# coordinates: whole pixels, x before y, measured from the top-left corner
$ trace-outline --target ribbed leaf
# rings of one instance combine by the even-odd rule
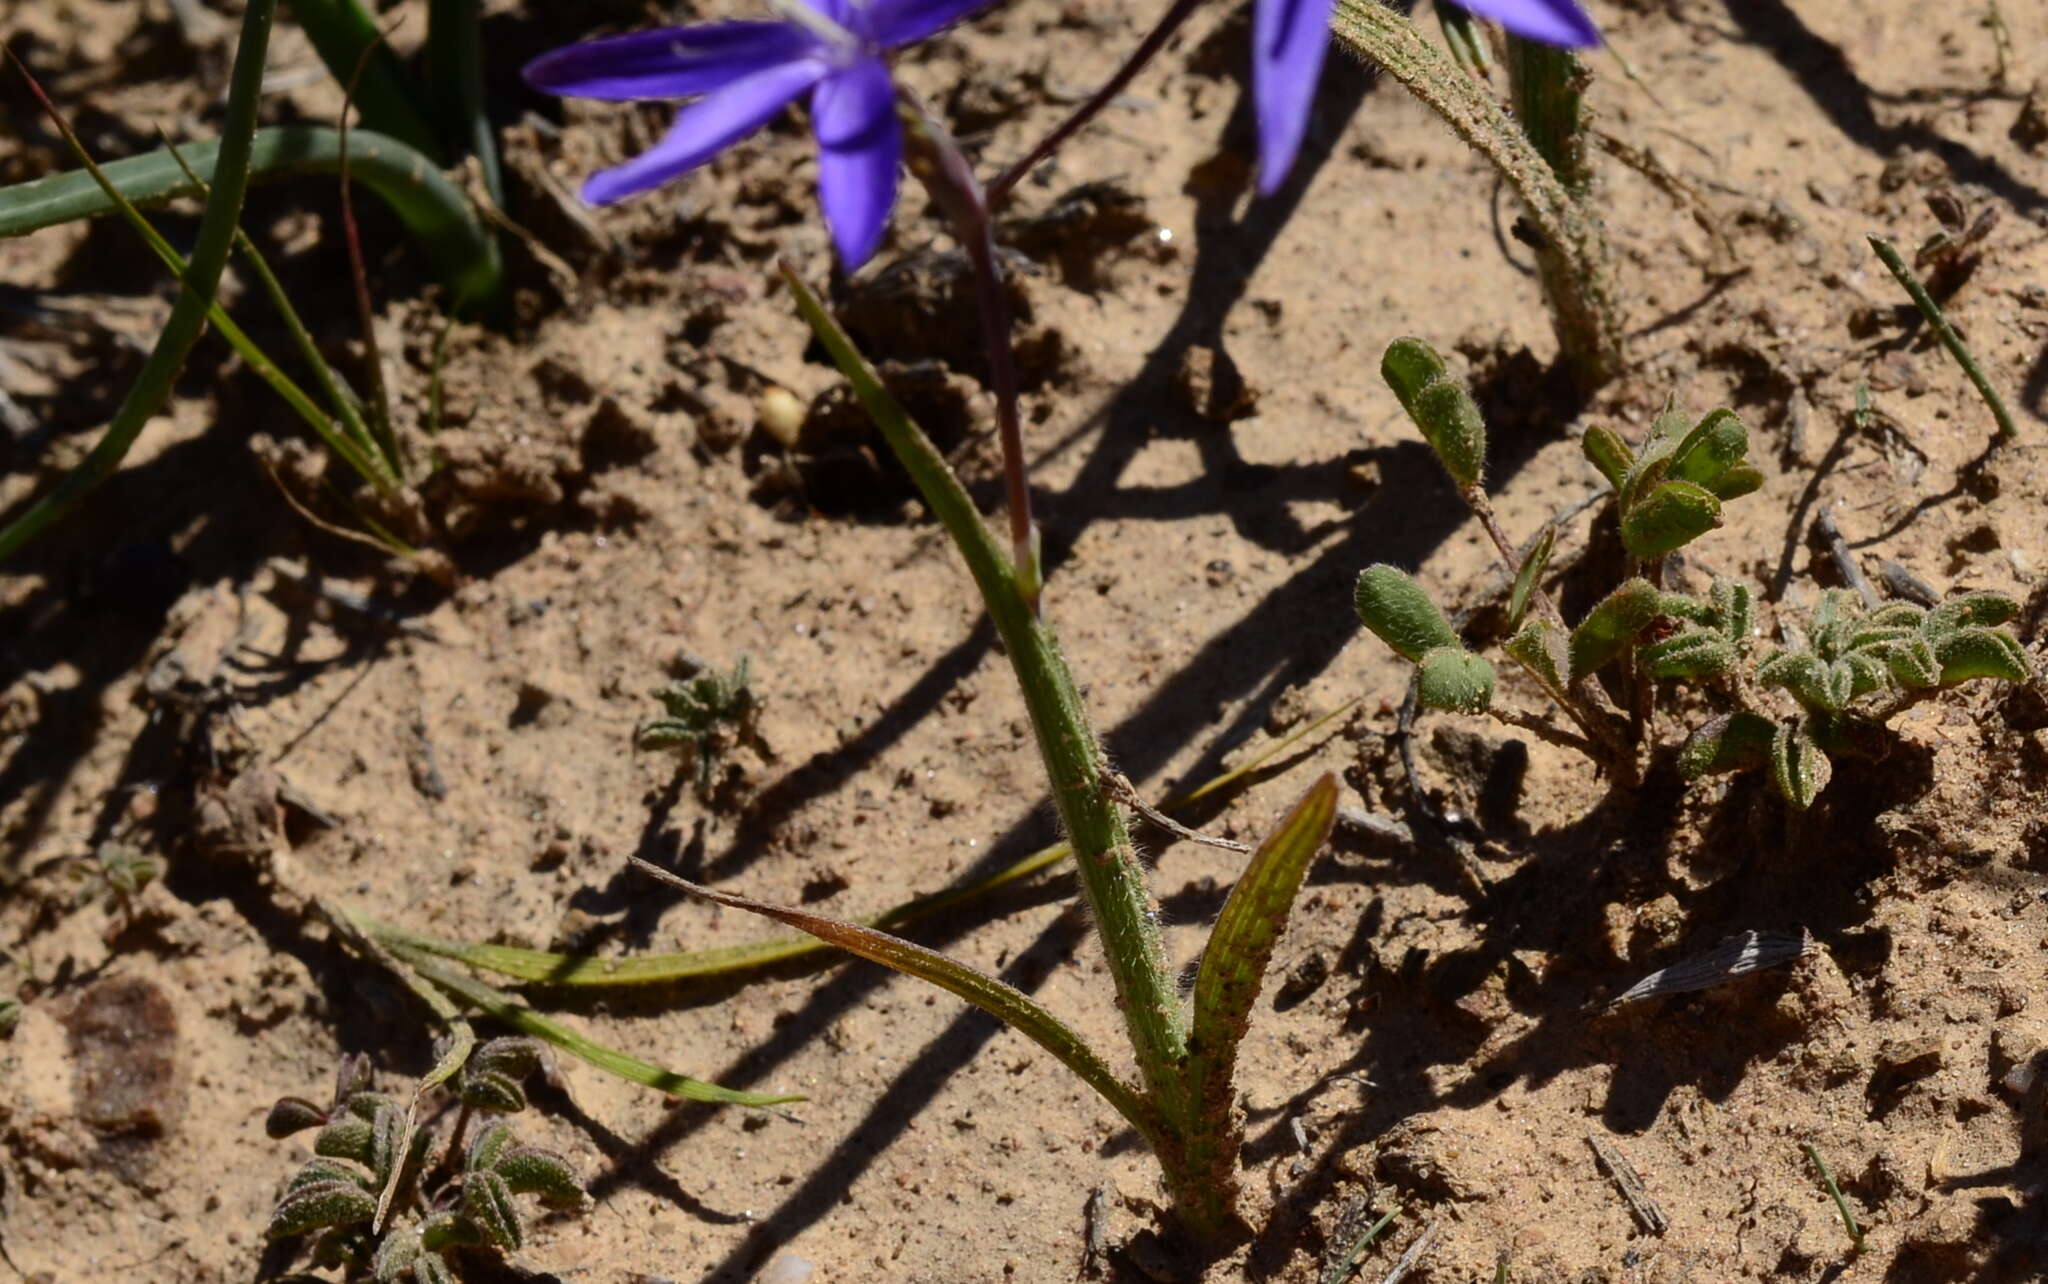
[[[515,1144],[514,1131],[508,1122],[499,1120],[490,1123],[479,1131],[469,1145],[465,1163],[466,1169],[480,1169],[492,1167],[498,1158]]]
[[[1624,440],[1612,430],[1604,427],[1595,427],[1587,430],[1581,440],[1582,454],[1618,492],[1635,461],[1633,452]]]
[[[463,1076],[460,1097],[467,1104],[481,1109],[502,1113],[515,1113],[526,1109],[527,1099],[520,1083],[507,1075],[491,1071],[468,1073]]]
[[[279,1099],[274,1103],[265,1120],[265,1134],[273,1139],[282,1139],[309,1128],[321,1126],[327,1121],[327,1111],[302,1098],[288,1096]]]
[[[1902,687],[1910,690],[1937,686],[1941,679],[1941,666],[1930,643],[1924,637],[1914,636],[1884,649],[1883,654],[1894,680]]]
[[[1623,511],[1620,526],[1623,543],[1631,555],[1646,561],[1667,556],[1720,525],[1721,502],[1710,490],[1689,481],[1667,480],[1647,491]]]
[[[1641,649],[1638,656],[1646,671],[1658,678],[1703,678],[1727,673],[1734,665],[1735,651],[1726,638],[1717,631],[1693,627]]]
[[[490,1169],[468,1172],[463,1181],[461,1206],[463,1214],[478,1227],[487,1243],[509,1253],[517,1250],[523,1245],[523,1225],[512,1193],[504,1178]]]
[[[1539,534],[1516,577],[1510,596],[1508,629],[1518,629],[1552,556],[1555,544],[1556,528],[1554,523],[1547,523]]]
[[[1121,1081],[1084,1039],[1034,1000],[1004,982],[922,946],[864,926],[792,908],[766,904],[690,882],[634,856],[631,863],[658,880],[703,900],[766,917],[810,934],[848,952],[935,985],[984,1010],[1042,1046],[1075,1073],[1147,1137],[1155,1137],[1159,1129],[1151,1109],[1133,1089]]]
[[[1961,595],[1944,601],[1927,612],[1923,627],[1930,636],[1962,628],[1989,628],[2005,623],[2018,615],[2018,605],[2012,598],[1994,592],[1976,592]]]
[[[1561,703],[1569,699],[1566,691],[1568,666],[1566,640],[1561,630],[1549,621],[1539,618],[1527,621],[1518,633],[1504,645],[1504,651],[1537,678],[1553,698]]]
[[[1828,757],[1814,742],[1807,728],[1802,724],[1786,724],[1777,728],[1771,746],[1771,758],[1774,782],[1780,792],[1796,810],[1807,810],[1831,779],[1832,765]]]
[[[1944,686],[1976,678],[1990,677],[2019,682],[2028,679],[2030,667],[2024,651],[2010,635],[1994,629],[1971,627],[1949,633],[1933,641],[1933,650],[1941,666],[1940,681]]]
[[[304,1185],[340,1181],[362,1185],[365,1180],[364,1174],[356,1167],[344,1160],[323,1156],[315,1156],[297,1170],[288,1183],[287,1190],[294,1190]]]
[[[325,1125],[315,1137],[314,1149],[316,1154],[351,1160],[368,1165],[370,1160],[372,1136],[372,1129],[369,1121],[351,1114]]]
[[[1424,388],[1409,408],[1412,419],[1447,473],[1462,488],[1476,485],[1483,471],[1487,441],[1484,418],[1468,390],[1458,381],[1446,379]]]
[[[1732,411],[1722,408],[1711,412],[1696,424],[1674,451],[1667,477],[1692,482],[1713,491],[1725,473],[1745,459],[1749,443],[1746,428]]]
[[[310,1182],[289,1191],[276,1207],[266,1228],[266,1237],[275,1240],[326,1227],[343,1226],[370,1221],[376,1209],[376,1197],[354,1182],[337,1180]]]
[[[1381,370],[1383,378],[1406,411],[1412,414],[1414,404],[1425,388],[1449,377],[1448,368],[1434,348],[1422,339],[1410,336],[1397,339],[1390,344],[1383,355]]]
[[[568,1160],[559,1154],[532,1146],[519,1146],[501,1154],[491,1166],[514,1193],[537,1194],[548,1206],[570,1208],[582,1206],[587,1197]]]
[[[1679,755],[1678,766],[1685,779],[1696,780],[1706,775],[1743,770],[1760,765],[1770,758],[1772,742],[1777,730],[1772,722],[1756,714],[1743,711],[1718,716],[1697,728],[1688,739]]]
[[[1662,596],[1647,580],[1636,578],[1625,582],[1594,607],[1572,633],[1569,644],[1569,677],[1573,682],[1586,677],[1619,655],[1662,611]]]

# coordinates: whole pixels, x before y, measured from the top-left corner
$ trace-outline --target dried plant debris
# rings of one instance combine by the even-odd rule
[[[1752,973],[1790,963],[1822,949],[1807,932],[1781,933],[1750,930],[1729,938],[1710,951],[1650,973],[1604,1005],[1610,1009],[1675,994],[1702,991]]]

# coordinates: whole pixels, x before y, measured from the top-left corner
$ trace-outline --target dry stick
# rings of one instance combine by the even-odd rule
[[[1433,1246],[1439,1231],[1440,1223],[1432,1221],[1402,1255],[1387,1276],[1383,1279],[1382,1284],[1397,1284],[1408,1276],[1419,1263],[1424,1254]]]
[[[1918,277],[1905,262],[1891,242],[1872,233],[1867,239],[1873,250],[1910,297],[1955,361],[1965,372],[1990,410],[1998,426],[1998,442],[2011,441],[2016,435],[2016,426],[2000,395],[1993,387],[1970,351]]]
[[[1832,559],[1846,583],[1857,592],[1866,609],[1874,609],[1880,604],[1880,599],[1849,548],[1835,519],[1833,506],[1829,505],[1815,520],[1814,527],[1828,547]]]
[[[1669,1228],[1668,1218],[1647,1192],[1636,1170],[1620,1152],[1595,1134],[1587,1134],[1587,1141],[1594,1153],[1598,1164],[1609,1176],[1636,1219],[1646,1232],[1662,1236]]]

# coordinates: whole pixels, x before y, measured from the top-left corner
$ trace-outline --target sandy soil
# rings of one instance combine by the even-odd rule
[[[581,221],[550,193],[651,138],[662,111],[519,99],[504,85],[515,215],[567,269],[521,251],[516,329],[458,328],[447,359],[447,468],[431,490],[458,585],[410,579],[300,520],[257,468],[247,438],[294,433],[283,408],[209,340],[119,477],[0,578],[0,986],[24,1005],[0,1056],[0,1249],[26,1279],[251,1280],[290,1269],[261,1231],[305,1144],[265,1139],[262,1114],[278,1095],[323,1096],[341,1052],[369,1052],[392,1085],[431,1064],[427,1012],[310,910],[317,897],[445,937],[613,954],[761,940],[763,925],[652,889],[624,866],[635,853],[756,896],[857,915],[969,880],[1056,838],[1020,700],[954,556],[845,403],[771,272],[778,252],[818,283],[830,272],[802,133],[778,127],[687,184]],[[1120,769],[1162,797],[1343,701],[1357,708],[1193,824],[1256,837],[1320,771],[1341,772],[1348,803],[1406,816],[1416,801],[1391,739],[1407,673],[1351,616],[1348,584],[1367,561],[1407,564],[1452,608],[1478,602],[1491,555],[1376,375],[1385,342],[1415,332],[1455,354],[1491,412],[1501,516],[1521,535],[1596,489],[1572,437],[1594,423],[1638,435],[1665,399],[1741,412],[1771,479],[1693,556],[1691,574],[1746,574],[1795,606],[1838,577],[1810,526],[1830,508],[1863,565],[2022,597],[2030,647],[2047,610],[2048,154],[2041,139],[2048,11],[2005,0],[2014,53],[2004,82],[1982,7],[1840,0],[1591,4],[1636,76],[1596,59],[1600,127],[1680,177],[1696,206],[1610,159],[1601,168],[1633,349],[1630,376],[1584,408],[1560,394],[1548,321],[1496,181],[1396,86],[1341,66],[1328,77],[1299,175],[1278,199],[1252,203],[1243,24],[1216,6],[1019,200],[1028,414],[1057,625]],[[2037,1279],[2044,1235],[2048,702],[1979,685],[1914,710],[1888,760],[1842,776],[1803,820],[1750,781],[1611,799],[1579,761],[1475,719],[1425,717],[1415,739],[1422,796],[1464,821],[1472,855],[1341,836],[1316,866],[1245,1050],[1246,1185],[1257,1238],[1201,1278],[1318,1281],[1364,1217],[1402,1210],[1359,1269],[1375,1281],[1426,1234],[1414,1280],[1613,1281]],[[1093,1191],[1117,1279],[1200,1274],[1161,1240],[1155,1168],[1114,1116],[1023,1037],[876,967],[828,964],[658,994],[532,1000],[604,1043],[726,1085],[810,1096],[786,1113],[682,1105],[564,1058],[523,1128],[573,1157],[596,1199],[588,1216],[544,1219],[514,1265],[520,1279],[745,1281],[792,1253],[824,1280],[1069,1280],[1082,1272]],[[5,444],[7,512],[84,453],[169,305],[161,274],[110,224],[0,243],[0,384],[40,427]],[[108,156],[217,124],[224,47],[186,42],[165,4],[67,0],[0,17],[4,37]],[[1138,32],[1120,6],[1018,0],[920,50],[907,70],[991,163],[1017,154]],[[979,358],[923,199],[907,196],[878,265],[835,296],[992,508],[999,495]],[[1107,1047],[1119,1037],[1100,956],[1060,876],[924,922],[913,933],[1026,988]],[[1947,306],[2019,414],[2021,441],[1976,470],[1990,419],[1863,244],[1869,230],[1915,245],[1936,227],[1926,198],[1948,190],[2000,218]],[[711,801],[631,735],[679,663],[750,660],[764,746],[728,758]],[[397,228],[365,205],[390,376],[409,422],[422,416],[436,316]],[[248,217],[301,299],[345,298],[332,191],[299,182],[259,193]],[[1607,1009],[1640,976],[1748,931],[1812,934],[1805,958],[1708,992]],[[1242,858],[1151,834],[1171,949],[1191,959]],[[491,47],[507,67],[607,16],[494,5]],[[296,32],[281,32],[272,116],[329,118],[339,105]],[[0,181],[59,168],[61,152],[7,77]],[[132,900],[88,873],[111,842],[169,869]],[[756,422],[769,387],[820,405],[794,446]],[[1828,1160],[1869,1240],[1856,1257],[1801,1144]],[[369,617],[309,598],[277,557],[389,608]],[[1601,573],[1585,517],[1566,529],[1567,592]],[[1640,1225],[1598,1151],[1632,1168],[1666,1225]],[[337,355],[359,350],[346,307],[314,319]]]

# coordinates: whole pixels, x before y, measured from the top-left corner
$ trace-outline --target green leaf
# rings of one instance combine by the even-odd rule
[[[1817,710],[1837,713],[1847,702],[1853,677],[1845,671],[1838,677],[1832,664],[1809,651],[1781,651],[1768,657],[1757,666],[1756,674],[1759,684],[1766,687],[1783,687],[1804,705]]]
[[[1625,582],[1595,606],[1572,632],[1569,644],[1569,677],[1573,682],[1585,677],[1621,654],[1661,612],[1663,595],[1645,579],[1635,578]]]
[[[1549,621],[1539,618],[1527,621],[1519,632],[1504,645],[1504,651],[1537,678],[1554,699],[1562,703],[1568,699],[1566,690],[1568,667],[1566,641],[1560,629]]]
[[[434,1252],[424,1252],[414,1263],[413,1268],[416,1284],[460,1284],[459,1278],[444,1255]]]
[[[511,1148],[515,1142],[514,1130],[508,1121],[498,1120],[490,1123],[479,1131],[470,1143],[465,1161],[465,1167],[472,1170],[492,1167],[499,1156]]]
[[[2012,598],[1993,592],[1975,592],[1948,599],[1927,612],[1922,625],[1923,631],[1930,636],[1964,628],[1989,628],[2006,623],[2018,614],[2019,606]]]
[[[1671,479],[1692,482],[1712,491],[1727,472],[1745,459],[1749,444],[1747,430],[1733,411],[1723,408],[1711,412],[1694,427],[1674,450],[1667,475]]]
[[[408,1228],[395,1231],[385,1236],[379,1245],[372,1261],[372,1275],[377,1284],[396,1284],[407,1272],[415,1272],[416,1282],[418,1278],[415,1268],[423,1252],[420,1239],[416,1231]]]
[[[463,1179],[461,1206],[462,1212],[481,1232],[486,1242],[502,1251],[515,1252],[523,1245],[523,1226],[514,1197],[505,1179],[493,1171],[487,1169],[468,1172]]]
[[[1848,699],[1852,700],[1891,685],[1889,668],[1879,656],[1864,651],[1852,651],[1836,664],[1836,668],[1846,668],[1852,677]]]
[[[268,1239],[276,1240],[327,1227],[345,1226],[369,1221],[376,1211],[376,1197],[354,1182],[334,1180],[310,1182],[290,1190],[274,1209],[265,1232]]]
[[[425,953],[396,944],[393,950],[433,984],[500,1021],[539,1038],[608,1073],[684,1099],[747,1106],[767,1106],[806,1100],[803,1095],[777,1095],[740,1092],[662,1069],[596,1043],[524,1005],[491,985],[441,965]]]
[[[423,1249],[427,1254],[437,1255],[447,1248],[476,1246],[484,1242],[479,1229],[467,1217],[456,1211],[446,1210],[427,1216],[419,1225],[417,1232]]]
[[[340,1181],[362,1185],[366,1179],[360,1170],[344,1160],[323,1156],[315,1156],[297,1170],[288,1183],[287,1192],[305,1185]]]
[[[1457,485],[1463,488],[1476,487],[1483,472],[1487,442],[1485,423],[1478,406],[1462,383],[1447,379],[1424,388],[1410,408],[1411,417],[1443,467]]]
[[[527,1100],[521,1084],[510,1076],[492,1071],[478,1073],[466,1073],[463,1078],[460,1095],[465,1103],[480,1109],[502,1113],[515,1113],[526,1109]]]
[[[853,954],[930,983],[989,1013],[1039,1044],[1082,1079],[1149,1139],[1159,1136],[1159,1124],[1148,1104],[1117,1076],[1084,1039],[1037,1002],[1008,984],[927,948],[874,929],[793,908],[772,905],[692,883],[639,858],[630,857],[631,863],[658,881],[684,891],[701,900],[763,916],[805,932]]]
[[[1915,636],[1885,648],[1883,654],[1894,680],[1904,689],[1921,689],[1939,685],[1942,675],[1941,666],[1930,643],[1923,637]]]
[[[1220,914],[1204,948],[1193,992],[1187,1076],[1198,1117],[1191,1125],[1190,1150],[1203,1149],[1209,1156],[1220,1155],[1234,1167],[1232,1082],[1238,1051],[1278,938],[1283,931],[1309,867],[1331,831],[1338,799],[1337,778],[1326,773],[1309,788],[1252,856]]]
[[[1596,426],[1587,430],[1581,439],[1582,453],[1618,493],[1635,461],[1634,453],[1620,435],[1609,428]]]
[[[1815,743],[1806,725],[1789,723],[1777,727],[1771,745],[1772,777],[1779,791],[1795,809],[1805,811],[1831,780],[1832,766],[1828,757]]]
[[[1721,633],[1738,649],[1746,647],[1754,632],[1754,591],[1750,585],[1741,581],[1717,578],[1710,591],[1710,599]]]
[[[335,1120],[324,1126],[314,1139],[315,1154],[351,1160],[368,1165],[370,1157],[372,1140],[372,1127],[369,1121],[352,1114]]]
[[[1698,780],[1706,775],[1744,770],[1761,764],[1770,758],[1777,727],[1770,721],[1754,713],[1740,711],[1713,718],[1695,730],[1680,751],[1678,765],[1681,773],[1687,780]]]
[[[559,1154],[534,1146],[519,1146],[501,1155],[491,1166],[514,1193],[538,1195],[548,1206],[562,1208],[580,1208],[588,1199],[568,1160]]]
[[[1721,502],[1712,492],[1690,481],[1666,480],[1623,509],[1620,526],[1623,543],[1631,555],[1646,561],[1664,557],[1720,525]]]
[[[498,1037],[485,1042],[476,1049],[469,1064],[475,1072],[494,1072],[520,1081],[530,1075],[539,1063],[542,1045],[535,1039],[524,1037]]]
[[[1719,631],[1693,627],[1640,649],[1639,658],[1645,670],[1657,678],[1702,678],[1722,675],[1734,667],[1735,650]]]
[[[1440,647],[1460,645],[1458,637],[1436,605],[1410,576],[1389,564],[1376,564],[1362,571],[1355,590],[1355,605],[1361,621],[1388,646],[1412,662],[1419,663],[1425,654]]]
[[[1426,653],[1419,667],[1418,697],[1425,707],[1456,712],[1483,713],[1490,707],[1495,685],[1495,671],[1486,659],[1459,646],[1444,646]]]
[[[1554,523],[1547,523],[1539,534],[1515,579],[1509,602],[1509,630],[1518,629],[1552,556],[1555,544],[1556,528]]]
[[[1412,415],[1415,402],[1425,388],[1449,378],[1448,368],[1434,348],[1422,339],[1410,336],[1397,339],[1390,344],[1383,355],[1381,370],[1383,378],[1406,411]]]
[[[2008,634],[1997,629],[1964,628],[1941,637],[1932,643],[1934,653],[1941,666],[1940,683],[1944,686],[1977,678],[1997,678],[2015,682],[2026,681],[2030,672],[2029,661],[2019,643]]]
[[[1730,467],[1707,488],[1725,503],[1755,492],[1763,486],[1765,479],[1762,473],[1753,465],[1742,463]]]
[[[288,1137],[306,1129],[325,1125],[328,1113],[313,1103],[302,1098],[288,1096],[279,1099],[273,1104],[265,1120],[265,1134],[273,1140]]]

